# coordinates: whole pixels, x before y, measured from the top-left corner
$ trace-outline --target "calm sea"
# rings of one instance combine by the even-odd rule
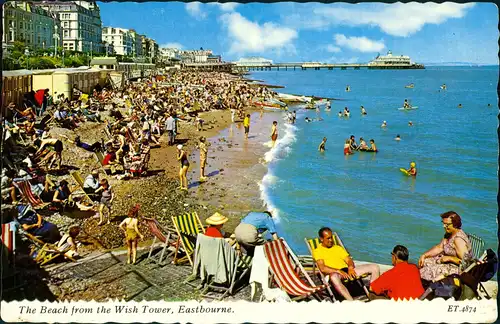
[[[317,112],[296,107],[299,117],[295,126],[286,125],[280,118],[280,138],[277,146],[265,154],[269,169],[261,184],[262,197],[270,207],[277,209],[280,232],[299,255],[307,252],[303,238],[316,236],[319,227],[328,226],[338,233],[354,259],[382,263],[390,263],[390,254],[396,243],[409,247],[411,260],[415,261],[421,253],[440,241],[444,233],[439,214],[452,209],[462,216],[464,231],[478,235],[486,241],[486,247],[497,248],[498,135],[498,108],[497,99],[498,67],[430,67],[424,70],[323,70],[254,72],[251,77],[272,84],[285,86],[284,93],[311,95],[342,99],[333,102],[331,112],[325,112],[321,106],[321,121],[306,123],[304,117],[317,118]],[[343,143],[351,134],[366,139],[374,139],[379,149],[378,154],[360,152],[348,157],[343,156]],[[419,176],[415,179],[404,176],[398,168],[408,168],[411,161],[416,161]],[[405,98],[419,109],[411,111],[399,111]],[[340,118],[336,114],[346,106],[352,111],[350,119]],[[320,153],[317,149],[323,137],[327,137],[326,152]],[[368,113],[365,117],[359,113],[362,104]],[[404,88],[407,83],[415,83],[415,89]],[[443,82],[449,88],[445,91],[439,91]],[[385,119],[388,125],[386,129],[379,127]],[[402,137],[400,142],[393,140],[398,133]],[[352,92],[345,92],[346,85],[350,85]],[[407,126],[410,119],[415,126]],[[282,117],[280,113],[276,113],[276,119]]]

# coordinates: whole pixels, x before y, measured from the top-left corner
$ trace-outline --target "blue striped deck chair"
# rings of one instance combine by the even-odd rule
[[[203,234],[205,233],[205,229],[202,224],[196,211],[182,215],[178,216],[172,216],[172,221],[178,235],[178,240],[174,257],[173,263],[178,264],[183,263],[187,261],[193,266],[193,262],[192,257],[193,253],[194,253],[197,235],[201,233]],[[182,258],[178,258],[178,252],[181,245],[185,254]]]

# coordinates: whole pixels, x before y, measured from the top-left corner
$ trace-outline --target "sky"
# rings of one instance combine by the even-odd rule
[[[221,55],[224,61],[235,61],[244,57],[261,57],[278,62],[282,62],[367,63],[379,53],[385,55],[389,49],[395,55],[409,55],[416,63],[434,63],[467,62],[478,64],[498,64],[498,7],[492,3],[467,3],[461,4],[449,2],[441,3],[362,3],[358,4],[336,3],[301,3],[285,2],[270,4],[260,3],[240,4],[236,3],[164,2],[114,2],[108,3],[98,2],[100,8],[103,25],[132,29],[153,39],[162,47],[174,47],[186,50],[204,48]]]

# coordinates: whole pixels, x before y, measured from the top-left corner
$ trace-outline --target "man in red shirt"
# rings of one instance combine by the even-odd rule
[[[424,293],[424,289],[422,285],[419,270],[416,265],[408,263],[409,253],[407,248],[400,245],[396,245],[393,250],[392,255],[392,263],[394,267],[381,275],[378,279],[371,283],[370,288],[371,291],[378,295],[384,295],[392,299],[417,299]]]
[[[205,235],[211,237],[218,238],[222,238],[224,237],[222,229],[223,224],[227,222],[228,218],[224,216],[217,212],[205,220],[208,225],[209,223],[209,227],[206,230]]]

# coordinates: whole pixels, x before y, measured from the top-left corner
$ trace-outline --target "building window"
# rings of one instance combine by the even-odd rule
[[[68,30],[64,30],[64,36],[65,38],[69,37],[69,31]]]
[[[23,22],[20,21],[19,24],[19,28],[22,29],[23,29]]]
[[[66,20],[64,23],[64,28],[68,28],[69,24]]]

